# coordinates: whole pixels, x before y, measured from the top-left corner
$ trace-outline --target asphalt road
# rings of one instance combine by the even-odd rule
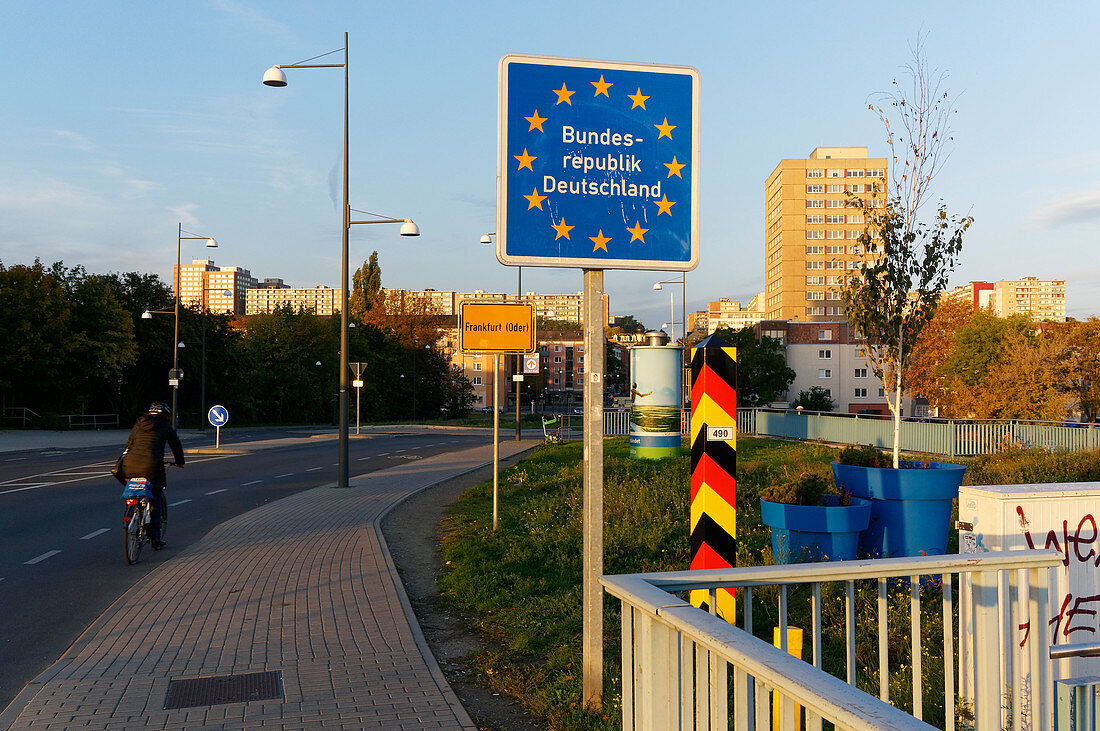
[[[277,447],[236,455],[189,454],[185,470],[169,469],[167,495],[169,507],[168,547],[158,553],[145,546],[140,564],[127,567],[123,554],[121,486],[108,474],[120,447],[0,453],[0,709],[6,706],[22,687],[57,659],[96,617],[143,576],[197,540],[221,522],[273,500],[337,480],[335,438],[301,438]],[[352,477],[430,455],[485,443],[488,435],[464,432],[430,432],[417,434],[381,434],[349,441],[349,470]],[[253,437],[268,440],[287,434],[263,432]],[[250,435],[237,434],[232,441],[247,441]]]

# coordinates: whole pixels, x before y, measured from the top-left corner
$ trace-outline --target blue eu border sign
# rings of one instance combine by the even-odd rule
[[[696,267],[698,256],[699,76],[694,68],[513,55],[501,58],[499,74],[497,259],[505,265],[688,271]]]

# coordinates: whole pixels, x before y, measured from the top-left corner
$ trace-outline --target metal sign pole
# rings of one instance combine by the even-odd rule
[[[494,382],[493,393],[493,514],[492,518],[493,524],[493,532],[497,532],[498,524],[499,467],[499,411],[498,407],[499,389],[499,372],[500,354],[494,354],[494,369],[493,378]]]
[[[584,269],[583,306],[585,372],[583,394],[583,445],[584,467],[582,529],[583,534],[582,621],[582,698],[584,704],[599,707],[602,701],[603,679],[603,592],[599,580],[603,572],[603,365],[605,361],[605,346],[603,314],[603,270]]]

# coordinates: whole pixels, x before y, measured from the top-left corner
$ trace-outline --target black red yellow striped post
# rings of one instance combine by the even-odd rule
[[[736,349],[713,334],[690,349],[691,391],[691,504],[690,511],[691,569],[732,568],[736,562]],[[733,590],[719,589],[717,595],[717,614],[733,623],[735,606]],[[697,590],[691,593],[691,602],[696,606],[709,608],[709,591]],[[729,428],[729,439],[708,439],[709,427]]]

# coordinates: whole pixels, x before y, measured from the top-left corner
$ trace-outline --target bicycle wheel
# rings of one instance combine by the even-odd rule
[[[124,531],[124,552],[127,565],[135,565],[139,560],[142,545],[145,539],[144,522],[144,512],[139,505],[127,507],[127,513],[129,520],[125,522]]]

